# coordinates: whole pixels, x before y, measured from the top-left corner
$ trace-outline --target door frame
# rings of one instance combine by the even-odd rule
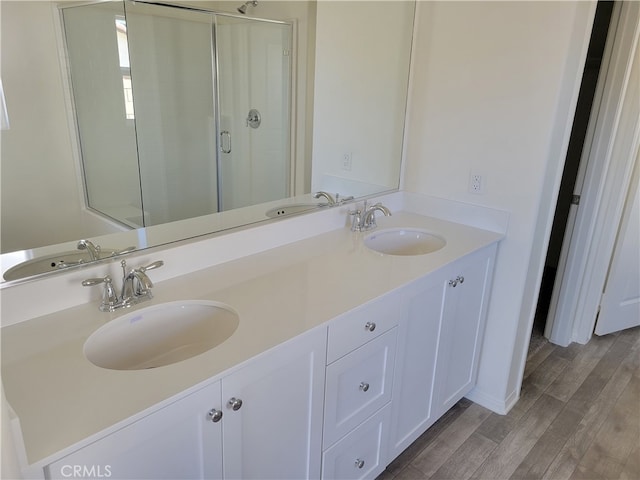
[[[600,99],[596,115],[591,116],[587,133],[587,146],[584,150],[575,193],[581,196],[579,208],[569,219],[575,218],[575,225],[568,224],[564,239],[556,283],[553,291],[545,335],[554,343],[565,346],[572,342],[587,343],[592,335],[607,274],[639,144],[640,134],[639,107],[633,103],[630,76],[632,66],[640,64],[638,44],[640,33],[640,2],[617,2],[612,17],[611,34],[607,40],[603,65],[607,65],[606,73],[598,81],[596,100]]]

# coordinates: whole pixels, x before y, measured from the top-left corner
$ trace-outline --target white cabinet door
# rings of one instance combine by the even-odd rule
[[[398,337],[396,361],[396,370],[393,389],[390,458],[395,458],[430,426],[436,419],[432,406],[432,397],[441,315],[445,278],[440,274],[435,274],[415,282],[403,290],[403,312],[398,328]]]
[[[251,361],[248,365],[223,379],[223,399],[225,403],[223,425],[224,461],[224,477],[230,479],[289,479],[319,478],[322,446],[322,421],[326,351],[326,329],[318,329],[307,333],[264,354]]]
[[[175,402],[67,456],[45,468],[45,477],[53,479],[84,478],[137,479],[181,479],[222,478],[222,443],[221,421],[213,422],[208,413],[213,409],[221,410],[220,382],[216,382]]]
[[[438,348],[435,387],[436,414],[440,416],[444,413],[473,388],[477,377],[477,369],[485,320],[496,246],[492,246],[459,260],[448,271],[450,275],[446,283],[443,308],[440,338]]]

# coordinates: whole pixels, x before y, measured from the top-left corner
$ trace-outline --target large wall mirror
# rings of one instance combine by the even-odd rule
[[[398,188],[415,4],[409,1],[290,1],[260,0],[256,2],[169,1],[165,2],[132,1],[70,2],[3,0],[0,4],[2,97],[9,117],[1,132],[1,254],[3,285],[37,275],[49,274],[102,258],[305,211],[328,208],[325,198],[314,199],[313,192],[326,191],[341,198],[361,197]]]

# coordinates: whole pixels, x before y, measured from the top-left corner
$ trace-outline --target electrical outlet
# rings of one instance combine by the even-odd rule
[[[342,170],[349,171],[351,171],[352,167],[352,153],[350,152],[346,152],[348,153],[343,153],[342,158]]]
[[[470,193],[479,194],[484,194],[484,187],[483,178],[481,174],[475,173],[471,173],[469,179],[469,185],[468,189]]]

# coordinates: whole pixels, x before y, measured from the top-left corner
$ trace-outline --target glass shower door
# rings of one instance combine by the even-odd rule
[[[216,142],[216,123],[214,89],[213,15],[208,13],[136,2],[125,2],[138,154],[145,226],[155,225],[218,212]]]
[[[219,195],[221,211],[289,197],[291,172],[291,131],[290,122],[291,100],[291,58],[292,28],[290,24],[246,18],[217,15],[215,31],[219,111]]]

